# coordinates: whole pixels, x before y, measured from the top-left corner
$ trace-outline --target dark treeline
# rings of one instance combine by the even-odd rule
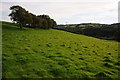
[[[10,7],[11,13],[9,15],[11,20],[16,23],[19,24],[19,25],[22,30],[22,27],[39,28],[47,29],[55,27],[57,24],[55,23],[57,22],[53,20],[55,19],[51,19],[48,15],[37,15],[30,13],[20,6],[18,5]]]
[[[120,37],[119,36],[120,32],[120,28],[117,26],[120,26],[120,23],[113,24],[109,25],[104,24],[100,24],[88,23],[84,23],[86,24],[81,24],[67,25],[68,26],[64,25],[57,25],[59,26],[55,28],[61,30],[62,30],[74,33],[79,34],[81,34],[94,37],[102,39],[111,40],[113,40],[120,41]]]

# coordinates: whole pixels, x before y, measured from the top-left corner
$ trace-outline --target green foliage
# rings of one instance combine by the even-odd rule
[[[97,80],[100,78],[103,78],[100,80],[105,80],[108,78],[112,79],[113,78],[118,78],[118,73],[120,69],[119,67],[120,63],[118,60],[119,59],[118,54],[118,46],[116,46],[120,43],[114,41],[110,41],[98,39],[91,37],[87,37],[87,36],[70,33],[68,32],[51,29],[50,30],[38,29],[25,28],[19,31],[19,27],[18,29],[15,24],[14,24],[3,22],[2,24],[3,28],[2,33],[2,39],[3,43],[2,44],[3,48],[2,49],[3,53],[2,58],[3,56],[3,78],[72,78],[74,79],[81,78],[86,80],[90,78]]]
[[[21,30],[23,26],[25,27],[38,28],[42,28],[47,29],[55,27],[57,25],[56,22],[47,15],[39,15],[37,16],[31,13],[30,13],[20,6],[18,5],[10,7],[11,13],[9,14],[10,18],[13,22],[15,22],[20,25]]]
[[[18,25],[19,23],[21,30],[23,25],[30,24],[32,21],[32,19],[29,13],[27,12],[29,11],[27,11],[23,8],[17,5],[18,6],[14,6],[10,7],[11,8],[9,9],[13,11],[8,15],[12,18],[10,19],[13,20],[13,21],[18,23]]]

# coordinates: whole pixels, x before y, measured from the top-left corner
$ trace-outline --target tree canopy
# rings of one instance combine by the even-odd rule
[[[20,25],[21,30],[23,26],[24,27],[37,28],[39,28],[47,29],[55,27],[57,25],[56,21],[53,20],[55,19],[52,19],[47,15],[42,14],[44,15],[37,15],[30,13],[20,6],[19,5],[15,5],[15,6],[10,7],[11,13],[9,14],[10,18],[13,22],[15,22]]]

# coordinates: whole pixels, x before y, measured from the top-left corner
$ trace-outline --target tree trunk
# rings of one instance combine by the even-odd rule
[[[20,24],[20,29],[22,29],[22,24]]]

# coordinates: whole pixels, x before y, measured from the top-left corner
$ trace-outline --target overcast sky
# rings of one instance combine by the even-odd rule
[[[117,23],[118,21],[118,1],[120,0],[1,0],[0,5],[3,8],[0,8],[0,12],[2,12],[2,20],[10,21],[9,17],[8,16],[10,12],[9,7],[13,5],[19,5],[21,6],[30,12],[37,15],[47,14],[48,15],[52,18],[59,24],[66,24],[66,21],[68,24],[85,23],[107,23],[105,24]]]

